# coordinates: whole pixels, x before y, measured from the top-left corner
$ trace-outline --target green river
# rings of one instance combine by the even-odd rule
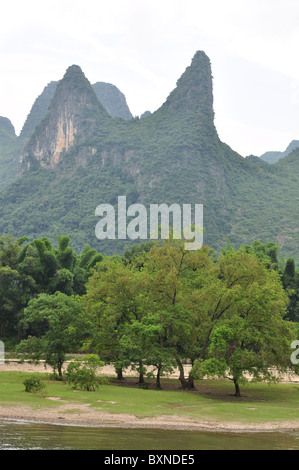
[[[86,427],[44,424],[2,419],[0,423],[0,450],[7,450],[120,450],[233,450],[299,450],[299,432],[249,432],[245,433],[233,432],[176,431],[171,430],[127,429],[104,427]]]

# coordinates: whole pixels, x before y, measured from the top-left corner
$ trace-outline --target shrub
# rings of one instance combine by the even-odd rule
[[[105,380],[101,379],[96,373],[98,367],[101,367],[105,364],[95,355],[92,354],[87,356],[83,359],[78,358],[70,362],[67,369],[67,373],[68,381],[75,389],[77,388],[89,391],[95,391],[101,384],[105,383]]]
[[[42,391],[45,387],[45,385],[42,381],[40,377],[36,375],[34,375],[29,378],[25,379],[23,383],[25,386],[25,391],[28,392],[38,392]]]

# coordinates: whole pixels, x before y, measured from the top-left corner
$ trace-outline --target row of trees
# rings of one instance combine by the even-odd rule
[[[113,364],[120,380],[123,369],[130,366],[138,371],[140,384],[144,383],[148,369],[155,373],[157,388],[161,387],[161,376],[178,366],[183,389],[194,388],[194,379],[209,376],[229,377],[234,383],[236,395],[240,395],[240,385],[245,379],[245,374],[250,374],[256,379],[271,379],[270,368],[283,371],[291,367],[291,343],[297,336],[295,317],[298,274],[289,259],[282,274],[280,271],[276,245],[256,243],[236,250],[229,245],[218,257],[206,245],[197,251],[185,251],[183,243],[168,241],[135,246],[123,256],[103,256],[86,247],[78,257],[70,247],[68,237],[59,237],[57,250],[45,239],[27,242],[22,249],[23,241],[15,242],[10,238],[2,238],[1,270],[8,268],[14,282],[7,284],[17,295],[20,307],[12,323],[8,322],[9,308],[4,309],[6,324],[17,328],[19,337],[18,351],[30,353],[37,359],[42,357],[56,370],[61,379],[65,355],[70,352],[96,353],[104,363]],[[191,371],[187,374],[184,366],[191,363]],[[6,290],[6,296],[12,301],[14,296]],[[15,260],[16,266],[10,266],[11,260]]]

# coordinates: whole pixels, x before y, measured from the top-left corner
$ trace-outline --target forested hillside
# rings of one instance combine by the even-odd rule
[[[105,202],[116,206],[118,196],[126,195],[128,205],[139,201],[147,207],[153,203],[204,204],[204,243],[217,250],[222,249],[228,237],[234,246],[259,240],[279,243],[282,256],[294,256],[299,244],[298,209],[299,155],[298,150],[272,166],[256,159],[244,159],[219,139],[214,123],[212,73],[209,59],[204,52],[199,51],[178,81],[176,87],[157,111],[140,119],[136,118],[128,120],[112,117],[98,99],[94,89],[79,66],[70,66],[57,86],[46,116],[33,133],[23,153],[21,176],[0,193],[0,229],[3,234],[11,234],[16,237],[26,235],[31,239],[46,236],[54,242],[59,234],[68,234],[76,251],[80,251],[87,243],[103,253],[121,253],[131,240],[98,240],[95,235],[95,226],[98,220],[95,214],[96,207]]]

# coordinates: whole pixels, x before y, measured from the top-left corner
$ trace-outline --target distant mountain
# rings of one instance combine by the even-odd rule
[[[116,119],[109,114],[97,97],[94,89],[79,66],[70,66],[57,86],[46,116],[38,126],[24,149],[21,176],[0,193],[0,232],[17,236],[26,235],[32,238],[46,236],[55,242],[56,235],[65,234],[71,237],[73,246],[79,250],[87,243],[105,253],[122,252],[125,247],[134,243],[130,240],[98,240],[95,235],[95,226],[99,219],[95,215],[96,206],[103,203],[113,204],[117,211],[117,196],[127,195],[127,205],[139,202],[147,207],[151,204],[204,204],[204,242],[218,251],[225,246],[227,237],[234,246],[250,243],[257,239],[266,242],[270,241],[278,243],[284,256],[293,256],[299,245],[298,210],[299,164],[299,152],[294,152],[273,166],[260,161],[259,165],[251,158],[244,159],[219,139],[214,122],[212,75],[210,61],[204,52],[198,51],[194,56],[191,64],[177,81],[177,85],[160,108],[144,118]]]
[[[59,82],[55,81],[51,81],[36,99],[25,121],[19,137],[16,136],[13,126],[7,118],[0,118],[0,190],[9,183],[16,179],[19,169],[20,155],[41,122],[48,114],[51,102],[54,97]],[[128,107],[124,94],[115,86],[111,84],[102,82],[98,82],[92,85],[96,96],[109,114],[114,117],[119,117],[126,120],[132,119],[132,115]]]
[[[50,104],[48,113],[40,123],[24,150],[22,168],[30,168],[31,164],[36,164],[38,161],[42,167],[52,168],[56,166],[60,159],[62,154],[67,152],[75,143],[79,145],[91,139],[93,134],[99,128],[98,124],[102,124],[112,119],[104,107],[98,100],[94,90],[84,75],[80,67],[74,64],[68,68],[63,78],[57,85],[55,92]]]
[[[123,119],[128,120],[132,119],[132,115],[127,104],[125,96],[116,86],[109,83],[102,82],[98,82],[92,85],[98,99],[103,105],[109,114],[113,117],[119,117]]]
[[[28,116],[27,117],[20,134],[20,138],[23,146],[27,143],[37,127],[47,114],[48,112],[51,101],[55,93],[57,85],[57,81],[52,81],[45,87],[42,93],[38,96],[33,105]]]
[[[261,159],[266,162],[271,164],[276,163],[276,162],[290,154],[295,149],[299,148],[299,140],[293,140],[288,146],[285,151],[281,152],[277,151],[269,151],[260,156]]]
[[[150,115],[152,113],[148,110],[146,111],[140,115],[140,118],[143,118]]]
[[[20,137],[24,145],[26,144],[34,132],[36,128],[48,113],[51,101],[53,99],[58,83],[57,81],[51,81],[44,89],[35,101],[21,131]],[[115,86],[111,84],[102,82],[98,82],[92,85],[98,99],[102,104],[110,115],[114,117],[120,117],[124,119],[131,119],[132,115],[128,107],[124,94]]]

